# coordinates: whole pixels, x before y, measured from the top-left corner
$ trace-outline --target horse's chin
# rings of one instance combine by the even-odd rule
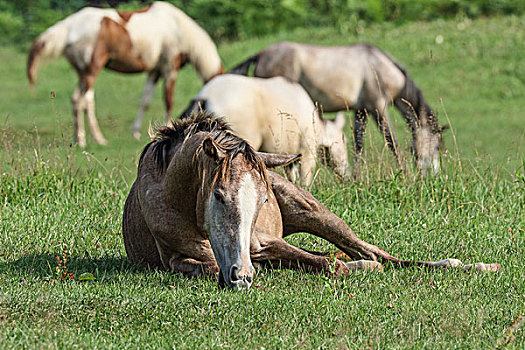
[[[242,290],[246,290],[250,289],[252,283],[244,280],[240,281],[232,282],[231,286],[230,286],[232,290],[238,290],[238,291]]]
[[[229,289],[235,291],[239,291],[251,289],[250,288],[253,282],[245,280],[241,280],[233,282],[229,280],[227,281],[224,279],[221,272],[219,275],[219,279],[218,284],[219,288]]]

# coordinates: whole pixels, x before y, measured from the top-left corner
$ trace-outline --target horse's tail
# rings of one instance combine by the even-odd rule
[[[190,101],[190,102],[187,108],[183,111],[179,117],[179,119],[184,119],[189,117],[193,114],[198,112],[202,110],[206,110],[207,106],[207,100],[202,98],[195,98]]]
[[[49,28],[40,35],[38,37],[33,43],[30,49],[27,64],[27,75],[31,87],[34,86],[36,78],[38,66],[41,60],[45,58],[55,58],[61,56],[66,45],[68,30],[68,26],[61,21]]]
[[[255,65],[259,62],[260,53],[250,57],[246,60],[238,65],[231,69],[228,73],[233,74],[243,75],[247,76],[249,72],[250,67],[253,63]]]

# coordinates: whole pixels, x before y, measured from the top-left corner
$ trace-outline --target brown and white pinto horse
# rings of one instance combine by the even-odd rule
[[[48,57],[53,58],[64,55],[79,75],[79,83],[72,96],[73,110],[75,125],[75,140],[83,148],[86,144],[86,139],[83,116],[86,111],[88,123],[95,141],[100,144],[107,143],[99,129],[95,114],[94,95],[94,84],[97,76],[103,68],[125,73],[148,72],[138,112],[132,127],[135,138],[139,138],[143,115],[148,106],[159,78],[164,78],[164,96],[166,111],[166,121],[170,118],[173,106],[173,93],[179,70],[187,63],[193,65],[205,83],[215,76],[223,73],[223,67],[215,45],[207,33],[194,21],[179,9],[166,2],[155,2],[147,7],[136,11],[121,11],[87,7],[62,20],[46,30],[34,42],[30,51],[27,66],[27,73],[31,86],[34,86],[39,60]]]

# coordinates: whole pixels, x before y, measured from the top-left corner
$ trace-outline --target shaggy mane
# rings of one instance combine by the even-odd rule
[[[227,156],[220,161],[216,178],[225,176],[227,173],[232,161],[238,154],[242,154],[248,163],[252,165],[263,177],[267,183],[266,167],[261,159],[253,148],[243,139],[234,134],[228,123],[223,118],[217,117],[211,113],[204,111],[200,111],[196,113],[192,113],[189,117],[176,121],[171,121],[170,125],[156,127],[154,131],[155,136],[151,142],[145,147],[140,156],[139,165],[144,161],[144,157],[149,148],[153,153],[153,157],[160,172],[164,172],[171,160],[169,154],[172,147],[183,142],[190,137],[200,132],[206,132],[216,143]]]

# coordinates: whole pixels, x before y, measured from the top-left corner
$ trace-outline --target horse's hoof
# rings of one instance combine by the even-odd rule
[[[360,260],[356,261],[346,262],[345,264],[348,268],[351,271],[355,271],[359,270],[366,271],[374,271],[383,272],[383,268],[382,264],[376,261],[366,260]]]
[[[473,264],[470,264],[462,266],[464,270],[472,270],[472,269],[477,272],[493,272],[500,271],[502,268],[500,264],[496,263],[489,264],[481,263],[477,263]]]
[[[97,136],[99,137],[94,137],[95,142],[100,145],[107,145],[108,142],[107,141],[103,136]]]
[[[453,268],[463,266],[463,263],[458,259],[445,259],[443,260],[437,261],[434,266],[439,267],[451,267]]]

